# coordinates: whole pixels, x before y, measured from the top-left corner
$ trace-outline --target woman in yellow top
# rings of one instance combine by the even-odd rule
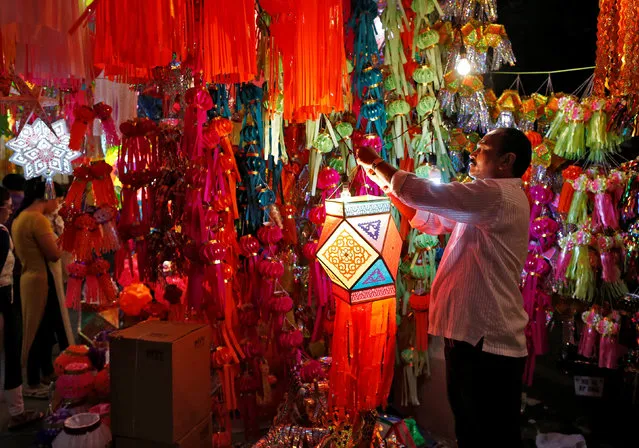
[[[12,233],[16,252],[22,264],[20,283],[22,300],[23,326],[22,364],[26,361],[28,386],[24,391],[25,396],[39,397],[44,386],[53,380],[52,349],[56,342],[56,331],[62,319],[55,281],[47,262],[59,261],[62,253],[49,220],[45,215],[53,213],[56,209],[58,204],[56,199],[45,199],[46,184],[37,177],[26,182],[24,200],[12,225]],[[64,333],[57,332],[57,341],[62,351],[69,345]]]

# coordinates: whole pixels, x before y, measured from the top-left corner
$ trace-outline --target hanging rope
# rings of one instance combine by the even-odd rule
[[[511,75],[549,75],[554,74],[571,72],[580,71],[591,70],[595,69],[595,66],[591,66],[587,67],[583,67],[566,69],[549,71],[530,71],[526,72],[506,71],[498,71],[490,72],[490,74]]]

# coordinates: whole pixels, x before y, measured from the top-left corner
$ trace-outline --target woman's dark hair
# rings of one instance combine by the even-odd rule
[[[11,197],[8,189],[4,187],[0,186],[0,205],[3,204],[8,201]]]
[[[23,176],[15,173],[12,173],[7,175],[3,178],[2,183],[3,187],[9,190],[14,191],[24,191],[25,187],[25,180]]]
[[[499,150],[501,154],[511,153],[515,154],[516,158],[514,162],[512,170],[513,177],[519,178],[523,176],[531,163],[532,152],[531,143],[523,132],[514,128],[500,128],[496,130],[498,132],[500,139],[500,145]]]
[[[25,184],[25,191],[24,198],[19,209],[16,211],[15,218],[24,210],[31,205],[37,200],[45,199],[46,185],[45,181],[38,177],[27,180]]]

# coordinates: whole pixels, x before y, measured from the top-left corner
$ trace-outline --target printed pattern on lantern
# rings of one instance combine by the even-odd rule
[[[356,225],[360,228],[369,236],[376,241],[379,239],[380,230],[381,226],[381,220],[375,220],[375,221],[359,223]]]
[[[352,290],[358,290],[368,288],[376,287],[393,283],[393,279],[384,262],[380,257],[377,260],[360,279],[354,286]]]
[[[368,203],[347,203],[345,207],[345,217],[352,217],[364,215],[387,213],[390,211],[390,201],[378,201],[380,202]]]
[[[345,279],[350,280],[365,263],[371,258],[371,254],[350,235],[346,230],[342,230],[333,243],[325,249],[325,257],[331,264],[337,268],[340,273]]]
[[[385,281],[385,277],[382,273],[377,267],[363,282],[364,285],[374,284]]]
[[[364,302],[381,299],[383,298],[394,297],[396,293],[395,284],[361,291],[356,291],[351,294],[351,302],[352,304]]]

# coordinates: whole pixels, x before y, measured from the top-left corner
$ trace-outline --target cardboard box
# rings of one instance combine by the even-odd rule
[[[206,325],[155,321],[148,321],[112,334],[110,347],[111,405],[112,431],[114,436],[165,443],[172,443],[180,440],[209,415],[211,410],[210,361],[210,329]]]
[[[173,443],[161,443],[138,439],[133,439],[121,437],[115,437],[114,442],[114,448],[211,448],[212,444],[212,416],[208,415],[202,422],[195,427],[180,440]]]

